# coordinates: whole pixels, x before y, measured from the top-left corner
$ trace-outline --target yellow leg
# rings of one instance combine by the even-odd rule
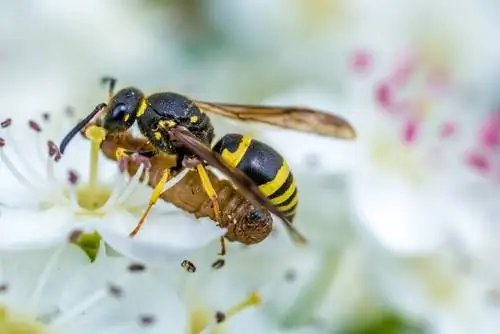
[[[163,192],[163,188],[170,177],[170,169],[165,169],[160,180],[154,189],[152,194],[150,198],[148,206],[138,223],[135,227],[130,233],[129,235],[130,237],[134,237],[139,231],[144,223],[147,216],[150,210],[160,197],[161,193]]]
[[[197,164],[197,170],[199,174],[203,187],[208,196],[211,200],[213,204],[213,208],[214,210],[216,222],[219,226],[221,222],[220,215],[220,209],[217,194],[211,182],[207,172],[205,168],[202,164]],[[225,240],[223,235],[220,238],[221,249],[219,255],[225,255],[226,253]]]

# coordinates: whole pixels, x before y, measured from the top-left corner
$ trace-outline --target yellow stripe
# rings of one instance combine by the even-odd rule
[[[232,167],[236,167],[244,156],[252,140],[251,137],[247,136],[243,136],[239,144],[237,149],[234,153],[228,150],[229,149],[224,149],[222,153],[222,157],[228,165]]]
[[[136,117],[138,117],[142,116],[145,112],[147,105],[146,99],[145,98],[141,100],[139,107],[136,114]]]
[[[293,210],[285,214],[286,217],[291,216],[295,214],[296,214],[297,209],[297,205]]]
[[[287,178],[290,171],[286,163],[283,160],[283,163],[277,173],[273,180],[270,181],[264,184],[259,186],[259,190],[267,197],[269,196],[280,188],[285,182]]]
[[[285,205],[287,206],[278,207],[278,211],[279,210],[283,212],[286,211],[290,209],[296,204],[297,204],[298,200],[298,195],[296,194],[289,204]]]
[[[277,205],[283,202],[284,202],[292,195],[296,188],[296,185],[294,181],[292,180],[291,184],[287,190],[281,195],[277,197],[270,200],[270,201],[273,205]]]

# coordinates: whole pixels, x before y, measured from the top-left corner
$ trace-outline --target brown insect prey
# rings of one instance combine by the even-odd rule
[[[209,176],[217,195],[220,208],[220,226],[228,230],[225,237],[229,240],[249,245],[258,243],[266,238],[272,230],[272,218],[268,211],[257,211],[252,204],[241,195],[231,182],[219,179],[212,171],[207,170]],[[215,213],[210,199],[203,188],[199,175],[195,170],[190,170],[181,180],[161,194],[162,199],[191,214],[197,218],[208,217],[215,221]],[[107,158],[117,161],[116,152],[120,148],[133,152],[149,152],[154,151],[154,147],[144,138],[135,138],[128,132],[114,134],[108,134],[106,138],[101,144],[101,150]],[[149,172],[149,186],[154,188],[160,179],[164,170],[176,166],[176,156],[161,153],[148,158],[151,165]],[[127,171],[132,177],[137,171],[141,162],[136,160],[130,159],[127,164]]]

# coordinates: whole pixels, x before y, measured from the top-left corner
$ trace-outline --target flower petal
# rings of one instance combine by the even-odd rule
[[[441,223],[440,210],[432,206],[438,202],[428,200],[432,195],[430,191],[420,193],[417,189],[409,186],[406,181],[393,177],[384,177],[381,173],[376,177],[371,177],[358,175],[353,181],[353,196],[354,204],[359,220],[366,230],[370,233],[385,247],[395,252],[412,254],[432,251],[441,244],[445,236],[444,227]]]
[[[0,249],[31,249],[48,247],[66,242],[73,227],[73,222],[69,211],[63,210],[56,208],[42,211],[25,209],[15,209],[3,208],[0,217]]]
[[[179,212],[174,212],[170,214],[159,214],[151,213],[139,233],[132,239],[129,234],[137,223],[137,217],[129,214],[117,213],[111,214],[106,222],[95,226],[98,231],[106,242],[117,251],[132,258],[147,261],[162,261],[177,260],[181,257],[185,257],[189,253],[207,245],[225,234],[225,230],[217,227],[214,222],[208,219],[196,219]]]
[[[100,259],[86,268],[76,273],[69,285],[60,303],[61,314],[52,324],[63,333],[124,333],[186,333],[187,319],[187,311],[176,294],[167,283],[166,278],[140,264],[131,262],[123,258],[109,258]]]
[[[88,263],[88,258],[78,247],[71,245],[62,246],[48,249],[31,251],[2,251],[0,258],[0,284],[5,288],[0,295],[1,303],[8,306],[9,310],[24,314],[31,313],[42,316],[55,310],[56,301],[60,296],[61,288],[76,269]]]

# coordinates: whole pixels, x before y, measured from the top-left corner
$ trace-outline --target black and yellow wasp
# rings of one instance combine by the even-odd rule
[[[266,209],[280,218],[293,239],[303,244],[306,240],[291,224],[297,209],[298,201],[297,187],[289,167],[281,155],[271,147],[246,135],[236,134],[226,134],[211,148],[215,133],[208,112],[245,122],[259,122],[295,130],[344,139],[355,139],[355,131],[347,121],[332,114],[308,108],[298,107],[259,106],[213,103],[194,100],[172,92],[160,92],[147,96],[139,89],[132,87],[122,89],[114,94],[115,79],[106,77],[102,79],[104,84],[109,84],[109,101],[96,106],[92,113],[80,122],[65,136],[59,146],[63,153],[71,138],[95,119],[99,119],[99,123],[108,134],[128,131],[133,124],[137,123],[139,130],[149,141],[156,150],[148,154],[162,154],[175,155],[177,163],[174,170],[165,170],[153,193],[148,207],[131,235],[135,235],[143,224],[149,211],[157,200],[165,184],[175,171],[187,167],[197,168],[203,187],[213,202],[216,217],[218,217],[217,195],[212,186],[205,167],[210,166],[224,173],[241,193],[258,208]]]

